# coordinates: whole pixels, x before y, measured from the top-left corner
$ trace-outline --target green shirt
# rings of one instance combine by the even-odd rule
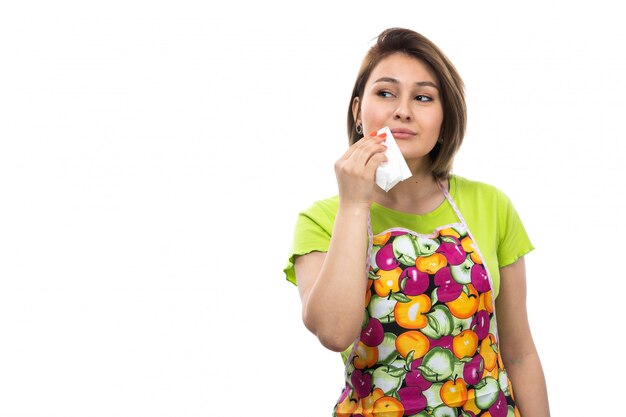
[[[449,193],[463,216],[486,262],[494,287],[494,299],[499,294],[500,276],[499,269],[513,263],[534,248],[515,209],[507,196],[496,187],[480,182],[472,181],[456,175],[451,175],[449,181]],[[299,213],[296,221],[294,238],[289,255],[287,265],[284,269],[287,280],[295,284],[294,257],[316,251],[327,252],[338,207],[338,195],[329,198],[315,202],[307,209]],[[374,236],[392,227],[400,227],[412,230],[421,234],[429,234],[441,226],[461,222],[446,198],[435,210],[423,215],[418,215],[401,212],[373,203],[370,209],[371,226]]]

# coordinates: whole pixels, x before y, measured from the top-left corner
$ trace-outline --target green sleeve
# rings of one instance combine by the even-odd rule
[[[511,201],[504,193],[500,191],[498,201],[499,208],[498,209],[498,245],[497,249],[498,263],[500,268],[511,264],[534,249],[520,218]]]
[[[333,227],[337,209],[336,198],[320,201],[315,203],[305,211],[299,213],[296,221],[293,239],[288,258],[288,261],[284,271],[287,280],[297,285],[294,267],[295,257],[309,253],[314,251],[327,252],[330,242]]]

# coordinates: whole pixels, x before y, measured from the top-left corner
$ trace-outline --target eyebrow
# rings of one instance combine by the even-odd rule
[[[389,77],[382,77],[375,81],[374,83],[383,82],[388,82],[397,84],[400,82],[399,81],[393,78]],[[415,83],[416,85],[421,86],[430,86],[435,88],[439,91],[439,87],[434,83],[430,81],[420,81]]]

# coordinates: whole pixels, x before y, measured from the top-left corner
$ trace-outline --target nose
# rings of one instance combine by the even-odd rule
[[[412,116],[410,108],[408,104],[403,101],[401,101],[395,111],[393,116],[394,120],[410,121],[412,120]]]

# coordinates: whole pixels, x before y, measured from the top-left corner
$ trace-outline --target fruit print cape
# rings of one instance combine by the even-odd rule
[[[373,237],[368,218],[369,241],[366,267],[369,285],[365,295],[365,311],[362,329],[346,362],[345,386],[334,408],[333,417],[400,417],[404,416],[469,417],[519,417],[511,384],[504,368],[498,346],[497,326],[492,291],[493,286],[484,259],[455,203],[443,185],[439,183],[440,188],[461,222],[439,227],[429,235],[419,234],[404,228],[391,228]]]

